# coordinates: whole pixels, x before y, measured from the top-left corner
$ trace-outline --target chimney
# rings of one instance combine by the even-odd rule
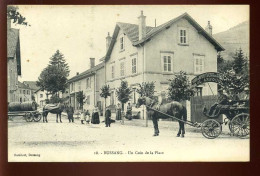
[[[90,68],[93,68],[95,65],[95,58],[90,58]]]
[[[76,72],[76,75],[79,75],[79,72]]]
[[[206,32],[212,36],[212,27],[210,23],[210,21],[208,21],[208,24],[206,28],[205,27]]]
[[[7,29],[8,31],[11,27],[11,19],[7,17]]]
[[[106,38],[106,51],[108,51],[109,47],[109,46],[111,42],[112,37],[111,37],[109,32],[108,31],[108,36]]]
[[[145,39],[146,33],[146,16],[143,15],[143,11],[141,11],[141,15],[138,17],[139,21],[139,40],[143,39],[144,37]]]

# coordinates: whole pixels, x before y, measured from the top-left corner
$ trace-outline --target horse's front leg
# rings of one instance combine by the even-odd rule
[[[56,114],[56,123],[58,123],[58,114]]]
[[[154,131],[154,135],[152,136],[159,136],[159,132],[158,123],[158,119],[154,114],[152,118],[153,119]]]
[[[61,118],[61,113],[59,114],[60,118],[60,123],[62,123]]]

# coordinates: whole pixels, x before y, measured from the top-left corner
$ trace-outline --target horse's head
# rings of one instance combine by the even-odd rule
[[[143,96],[143,97],[138,98],[137,105],[136,103],[136,108],[138,108],[142,105],[147,105],[148,106],[152,104],[152,99],[148,97]]]

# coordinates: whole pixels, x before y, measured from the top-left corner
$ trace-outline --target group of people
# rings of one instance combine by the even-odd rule
[[[90,123],[95,124],[99,124],[100,122],[99,116],[98,109],[96,106],[93,110],[92,114],[90,117],[90,113],[89,110],[87,110],[83,109],[83,110],[79,112],[80,116],[81,123],[84,124],[84,121],[86,121],[86,123],[92,122]],[[73,118],[74,113],[74,109],[71,105],[67,107],[66,110],[68,117],[69,123],[74,122],[74,116]],[[91,119],[89,118],[91,117]]]
[[[93,110],[92,114],[90,114],[89,110],[87,110],[83,109],[83,110],[79,112],[81,124],[84,124],[85,121],[88,125],[90,123],[95,124],[99,124],[100,122],[99,114],[98,109],[96,106]],[[111,123],[114,120],[111,120],[111,109],[108,107],[107,106],[105,113],[105,123],[106,127],[110,127]],[[66,109],[66,110],[68,117],[69,123],[74,122],[74,116],[73,118],[74,113],[74,109],[70,104]],[[121,106],[119,102],[116,109],[116,120],[122,120],[122,115]],[[127,107],[126,118],[127,116],[130,121],[132,118],[132,107],[129,102]]]

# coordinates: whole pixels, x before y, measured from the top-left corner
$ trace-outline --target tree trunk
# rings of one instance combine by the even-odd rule
[[[124,115],[125,117],[124,108],[124,103],[122,103],[122,114],[121,112],[122,116],[122,124],[124,124]]]

